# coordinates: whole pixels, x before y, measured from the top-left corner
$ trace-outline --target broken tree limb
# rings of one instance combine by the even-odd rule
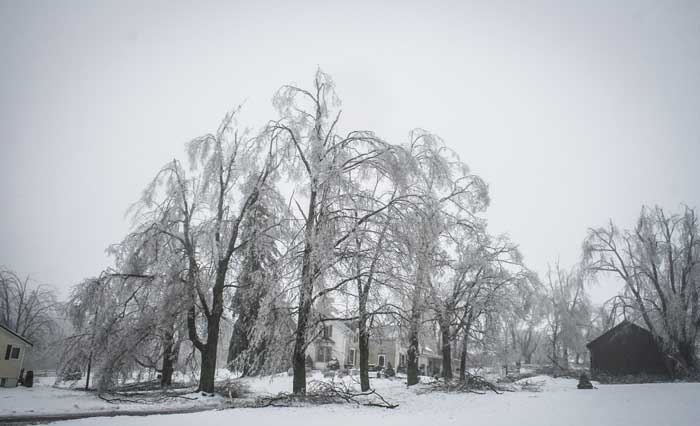
[[[306,394],[281,393],[274,396],[269,396],[259,397],[256,401],[255,407],[267,407],[271,406],[280,407],[287,407],[302,404],[310,404],[317,405],[347,403],[358,405],[391,409],[398,407],[398,404],[394,404],[388,401],[380,394],[374,390],[358,392],[347,386],[343,383],[315,381],[311,381],[308,385]]]

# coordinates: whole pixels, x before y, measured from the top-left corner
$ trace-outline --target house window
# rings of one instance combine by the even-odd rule
[[[12,350],[11,358],[13,359],[17,359],[19,358],[20,348],[18,347],[13,347]]]
[[[11,355],[12,347],[11,345],[7,345],[5,357],[5,360],[9,360]]]
[[[316,361],[319,362],[327,362],[331,360],[332,358],[332,348],[329,346],[318,346],[317,349],[317,357]]]
[[[327,325],[329,326],[324,326],[323,331],[323,337],[326,338],[331,338],[332,336],[332,325]]]
[[[383,354],[379,354],[378,357],[378,366],[381,367],[385,367],[385,360],[386,356]]]
[[[355,357],[355,349],[353,348],[352,347],[349,351],[347,361],[346,363],[351,366],[354,365]]]
[[[406,362],[406,355],[404,354],[400,354],[399,363],[399,367],[404,367]]]

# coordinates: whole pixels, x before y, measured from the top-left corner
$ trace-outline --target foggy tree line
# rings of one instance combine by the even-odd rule
[[[56,298],[50,287],[36,283],[28,276],[23,278],[12,271],[7,269],[0,269],[0,303],[3,307],[0,311],[0,322],[8,328],[30,340],[40,340],[53,332],[55,328],[54,318],[56,306]]]
[[[405,142],[388,142],[369,130],[343,130],[340,102],[331,77],[319,70],[310,88],[285,85],[272,98],[277,116],[255,131],[240,124],[240,107],[226,114],[216,130],[186,144],[187,161],[170,160],[155,175],[130,210],[131,232],[109,250],[115,260],[113,266],[76,286],[65,309],[74,331],[66,340],[63,368],[99,369],[98,387],[106,390],[134,371],[158,371],[161,385],[170,386],[178,365],[190,365],[203,392],[214,392],[217,365],[225,355],[228,366],[246,376],[292,370],[294,393],[305,393],[307,351],[329,321],[351,322],[358,333],[361,390],[369,389],[369,337],[383,324],[398,324],[407,345],[406,369],[408,386],[418,383],[420,349],[428,334],[439,337],[443,378],[453,380],[452,358],[460,358],[457,379],[463,379],[473,349],[495,353],[500,363],[543,361],[565,368],[572,358],[577,363],[585,354],[585,342],[611,326],[618,311],[611,305],[595,310],[585,290],[600,272],[615,272],[626,282],[626,292],[618,298],[627,316],[639,315],[649,328],[692,366],[695,340],[700,327],[697,223],[693,209],[668,217],[659,209],[644,209],[635,231],[620,231],[614,226],[589,230],[581,262],[569,269],[554,265],[542,280],[526,267],[516,244],[506,236],[489,233],[485,213],[489,203],[488,187],[439,137],[423,129],[412,130]],[[222,322],[232,321],[233,336],[230,342],[220,342]]]
[[[63,329],[60,319],[61,306],[52,287],[48,285],[38,283],[29,276],[22,277],[13,271],[2,267],[0,271],[0,324],[17,334],[21,335],[33,343],[33,347],[28,356],[30,361],[42,368],[53,367],[58,359],[56,353],[61,351],[56,349],[60,347]]]

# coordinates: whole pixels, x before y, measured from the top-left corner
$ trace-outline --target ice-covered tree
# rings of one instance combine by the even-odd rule
[[[306,374],[305,367],[306,349],[313,339],[311,332],[322,318],[313,316],[314,305],[331,293],[348,285],[356,279],[355,274],[345,275],[337,270],[338,263],[343,261],[347,246],[351,246],[362,225],[376,215],[388,209],[396,200],[376,199],[366,184],[373,183],[375,174],[399,170],[389,165],[394,164],[395,149],[369,131],[352,131],[342,134],[339,129],[340,113],[338,109],[340,103],[331,77],[318,69],[312,89],[308,90],[295,86],[283,86],[277,93],[274,99],[280,118],[270,124],[269,128],[273,135],[287,141],[283,157],[287,159],[287,169],[297,188],[292,201],[296,207],[294,224],[300,237],[300,255],[298,259],[298,288],[296,300],[296,328],[292,360],[294,373],[293,388],[294,393],[304,393],[306,389]]]
[[[116,385],[120,377],[125,375],[136,366],[134,349],[143,347],[145,342],[155,334],[153,327],[156,320],[151,317],[152,311],[143,308],[148,302],[148,291],[143,291],[147,283],[137,279],[122,278],[105,273],[99,277],[87,279],[74,288],[68,304],[68,316],[74,328],[74,333],[68,337],[63,362],[64,369],[70,369],[87,367],[86,390],[90,385],[91,374],[96,368],[100,371],[98,389],[103,390],[110,389]]]
[[[578,266],[565,270],[557,264],[553,269],[549,268],[546,278],[546,295],[548,303],[547,310],[547,320],[551,350],[549,358],[556,366],[564,368],[568,367],[570,351],[579,354],[584,353],[586,340],[591,324],[591,303],[585,290],[587,276],[586,271]]]
[[[403,255],[402,274],[405,278],[401,293],[401,310],[407,326],[408,347],[407,354],[407,384],[412,385],[418,383],[418,358],[420,354],[419,341],[422,323],[427,313],[427,302],[433,280],[450,257],[441,241],[451,229],[459,228],[476,229],[483,227],[483,219],[477,216],[488,204],[487,186],[478,176],[471,174],[467,166],[436,136],[424,130],[416,130],[410,133],[409,143],[404,149],[409,155],[410,160],[402,191],[413,196],[410,208],[403,209],[396,225],[399,229],[395,234],[403,236],[400,250]]]
[[[154,233],[167,235],[178,247],[185,259],[185,282],[189,303],[187,319],[189,338],[201,356],[200,390],[213,393],[221,321],[225,306],[224,291],[234,280],[235,274],[231,273],[232,260],[248,243],[240,237],[240,227],[245,217],[263,195],[269,193],[278,164],[274,140],[267,132],[251,135],[249,131],[238,129],[236,118],[240,110],[236,109],[226,115],[216,132],[192,140],[187,146],[189,156],[190,172],[177,160],[167,163],[146,188],[135,210],[134,220],[141,226],[150,228]]]
[[[347,275],[355,277],[355,291],[351,293],[355,302],[351,315],[357,327],[359,356],[360,381],[361,391],[370,390],[369,375],[369,355],[370,337],[374,328],[378,329],[383,319],[394,311],[390,307],[390,292],[400,281],[397,272],[400,254],[397,250],[396,235],[392,232],[397,229],[391,226],[393,221],[397,220],[397,208],[401,208],[399,202],[396,207],[391,208],[375,216],[361,225],[356,232],[352,242],[345,250]],[[384,193],[385,203],[392,203],[397,196],[397,191]],[[374,196],[379,197],[375,189]]]
[[[507,306],[503,313],[503,317],[512,347],[517,353],[518,360],[525,363],[532,363],[534,355],[545,339],[543,330],[546,317],[547,307],[545,292],[537,279],[532,275],[533,279],[518,284],[513,287],[513,292],[508,299]]]
[[[140,366],[154,370],[161,373],[161,386],[171,386],[181,342],[186,338],[184,331],[187,302],[185,280],[186,260],[177,243],[172,240],[165,233],[153,233],[151,227],[138,229],[129,235],[119,244],[114,245],[108,250],[115,258],[115,273],[111,273],[111,277],[147,281],[144,289],[148,295],[148,304],[142,306],[144,316],[155,322],[151,326],[153,335],[150,340],[151,345],[143,345],[144,350],[136,354],[135,361]]]
[[[525,288],[531,287],[536,280],[536,276],[525,268],[519,251],[509,238],[503,235],[494,237],[484,233],[477,238],[464,240],[463,247],[457,252],[461,255],[455,258],[454,266],[458,274],[452,275],[458,279],[440,290],[448,297],[443,296],[435,307],[446,314],[437,314],[438,323],[448,318],[440,327],[443,342],[443,358],[453,359],[452,344],[459,348],[460,362],[460,379],[464,379],[467,365],[468,349],[470,344],[477,344],[492,351],[502,353],[507,358],[512,351],[502,344],[507,316],[514,311],[514,305]],[[449,378],[452,369],[443,362],[443,375]],[[450,346],[444,343],[448,339]],[[452,304],[444,303],[453,300]]]
[[[188,301],[184,277],[186,260],[178,245],[164,233],[154,232],[152,225],[138,227],[120,242],[109,247],[108,251],[114,259],[113,266],[102,272],[99,277],[87,279],[74,288],[67,306],[68,316],[75,332],[67,339],[63,367],[70,370],[87,366],[90,372],[95,365],[101,373],[98,387],[102,390],[110,388],[117,384],[118,378],[134,370],[144,369],[161,374],[161,386],[171,385],[180,344],[187,334],[183,332]]]
[[[585,257],[590,269],[597,272],[612,273],[625,283],[625,291],[618,299],[626,309],[634,313],[661,342],[669,353],[677,353],[688,368],[697,368],[696,342],[700,331],[700,244],[698,220],[695,209],[687,207],[680,212],[668,215],[661,207],[650,208],[643,207],[635,227],[630,230],[621,230],[611,222],[605,227],[590,229],[584,244]]]

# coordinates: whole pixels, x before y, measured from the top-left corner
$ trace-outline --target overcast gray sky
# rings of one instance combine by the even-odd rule
[[[231,2],[48,2],[0,0],[0,264],[55,286],[64,294],[83,277],[95,275],[109,263],[103,249],[122,238],[129,226],[123,214],[161,165],[181,153],[186,140],[215,129],[226,110],[246,100],[246,121],[256,127],[274,116],[269,102],[275,90],[284,83],[310,84],[317,65],[333,76],[342,99],[345,128],[371,129],[390,141],[405,142],[409,129],[420,126],[440,134],[491,187],[492,204],[488,213],[492,232],[507,232],[520,246],[529,266],[542,273],[556,259],[567,265],[577,261],[587,227],[602,225],[611,217],[621,226],[631,226],[643,203],[677,209],[681,203],[700,207],[697,166],[700,161],[700,1],[445,2],[333,2],[329,1]],[[593,289],[593,299],[600,302],[615,292],[612,283]]]

